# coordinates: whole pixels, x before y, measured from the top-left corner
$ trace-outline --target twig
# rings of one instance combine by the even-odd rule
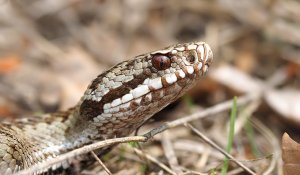
[[[91,151],[91,152],[94,157],[103,168],[106,172],[108,175],[112,175],[112,173],[110,171],[101,160],[94,152],[95,151]]]
[[[254,100],[241,111],[237,118],[235,131],[235,135],[240,132],[245,125],[245,122],[246,124],[248,120],[257,109],[261,103],[261,101],[259,98],[258,100]]]
[[[177,157],[176,157],[174,149],[172,143],[170,139],[169,132],[167,131],[162,134],[162,144],[164,152],[165,155],[172,170],[173,170],[178,174],[182,174],[182,172],[178,163]]]
[[[251,121],[252,122],[254,127],[263,134],[263,135],[270,144],[273,145],[274,151],[272,158],[272,159],[271,163],[270,163],[268,168],[261,174],[266,175],[267,175],[271,174],[274,169],[275,169],[277,161],[280,160],[281,160],[281,152],[280,145],[276,137],[269,128],[268,128],[258,120],[254,118],[252,118]],[[279,169],[278,172],[279,175],[281,175],[283,174],[282,169]]]
[[[145,134],[143,135],[148,138],[148,139],[159,133],[171,128],[196,120],[209,116],[222,112],[231,108],[232,104],[232,100],[229,100],[211,107],[204,110],[187,116],[173,121],[172,122],[168,122],[154,129],[153,129]],[[254,94],[249,94],[238,98],[237,102],[237,106],[245,105],[247,103],[260,97],[260,94],[258,93],[252,93]]]
[[[186,125],[185,123],[186,126],[190,128],[207,143],[211,146],[219,151],[228,158],[232,160],[233,161],[247,172],[253,175],[257,174],[251,170],[239,161],[229,154],[224,150],[212,141],[198,130],[191,125],[187,123]]]
[[[169,173],[173,175],[177,175],[177,174],[164,164],[162,163],[158,160],[152,156],[143,152],[140,150],[136,148],[134,148],[134,150],[137,154],[146,158],[150,161],[156,164]]]
[[[137,141],[144,142],[148,139],[142,136],[133,136],[131,137],[127,137],[111,139],[106,140],[102,141],[92,144],[79,148],[64,154],[58,156],[54,158],[44,162],[42,162],[33,166],[28,169],[20,171],[21,172],[15,173],[18,175],[22,175],[33,174],[41,171],[46,170],[65,161],[80,155],[86,154],[94,150],[108,146],[119,143],[124,143],[128,142]]]
[[[215,152],[211,150],[211,148],[206,146],[202,144],[197,141],[185,139],[178,139],[174,142],[174,146],[175,150],[180,150],[189,152],[199,154],[203,156],[205,154],[209,154],[209,156],[218,159],[222,159],[224,156],[218,152]],[[199,167],[198,165],[197,167]]]
[[[234,175],[241,174],[245,171],[241,168],[239,167],[235,169],[228,172],[227,175]]]
[[[133,141],[139,141],[144,142],[151,138],[157,134],[162,132],[166,130],[183,124],[189,122],[215,114],[222,112],[231,108],[232,100],[229,100],[209,108],[197,113],[172,121],[150,131],[143,136],[126,137],[120,138],[110,139],[102,141],[89,145],[77,149],[59,156],[53,159],[37,164],[26,170],[20,171],[17,175],[27,174],[31,174],[48,169],[58,164],[77,156],[88,153],[93,150],[105,147],[114,144],[119,143],[123,143]],[[237,105],[240,106],[245,104],[259,97],[259,93],[250,94],[240,97],[237,101]]]
[[[46,170],[58,164],[77,156],[88,153],[93,150],[105,147],[114,144],[119,143],[123,143],[133,141],[139,141],[144,142],[155,135],[170,128],[195,120],[211,115],[218,113],[231,108],[232,99],[230,100],[217,105],[216,105],[198,113],[193,114],[177,120],[175,120],[152,130],[143,136],[126,137],[120,138],[110,139],[102,141],[89,145],[82,147],[54,158],[44,162],[35,165],[26,170],[21,171],[17,173],[18,175],[33,174],[33,173]],[[238,105],[242,105],[256,98],[257,96],[253,94],[249,94],[238,99]]]
[[[207,173],[203,173],[191,170],[187,170],[187,171],[181,174],[182,175],[210,175]]]

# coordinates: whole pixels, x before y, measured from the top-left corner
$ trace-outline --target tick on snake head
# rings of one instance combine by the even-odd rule
[[[165,55],[159,54],[155,55],[152,58],[152,65],[158,70],[163,70],[168,69],[171,65],[171,61],[169,57]]]

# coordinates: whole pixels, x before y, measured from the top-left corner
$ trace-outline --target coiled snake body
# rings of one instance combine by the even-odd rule
[[[122,62],[103,73],[93,80],[85,92],[79,103],[74,107],[64,112],[50,114],[46,114],[36,117],[23,119],[9,123],[4,122],[0,124],[0,174],[11,174],[27,168],[48,159],[51,159],[61,154],[90,143],[109,138],[127,136],[140,126],[153,115],[181,96],[199,80],[199,79],[208,69],[213,59],[212,52],[209,46],[203,42],[194,42],[175,45],[149,53],[137,56],[130,60]]]

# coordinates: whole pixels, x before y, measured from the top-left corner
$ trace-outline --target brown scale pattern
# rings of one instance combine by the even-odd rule
[[[194,42],[174,45],[164,49],[140,55],[130,60],[120,63],[112,68],[101,74],[95,79],[91,83],[78,104],[70,110],[53,114],[47,114],[9,123],[4,123],[0,124],[0,174],[11,174],[39,163],[44,160],[53,158],[64,153],[98,140],[129,135],[146,121],[153,115],[181,96],[196,83],[208,68],[212,61],[212,52],[207,44],[203,42]],[[151,60],[155,56],[160,56],[165,59]],[[153,65],[153,61],[162,61],[157,62]]]

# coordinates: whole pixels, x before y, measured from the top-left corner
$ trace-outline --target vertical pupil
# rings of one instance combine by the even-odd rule
[[[160,68],[163,68],[164,66],[164,61],[162,57],[160,60]]]
[[[158,70],[163,70],[168,69],[171,65],[171,61],[169,57],[165,55],[157,54],[158,55],[154,55],[152,58],[152,65]]]

